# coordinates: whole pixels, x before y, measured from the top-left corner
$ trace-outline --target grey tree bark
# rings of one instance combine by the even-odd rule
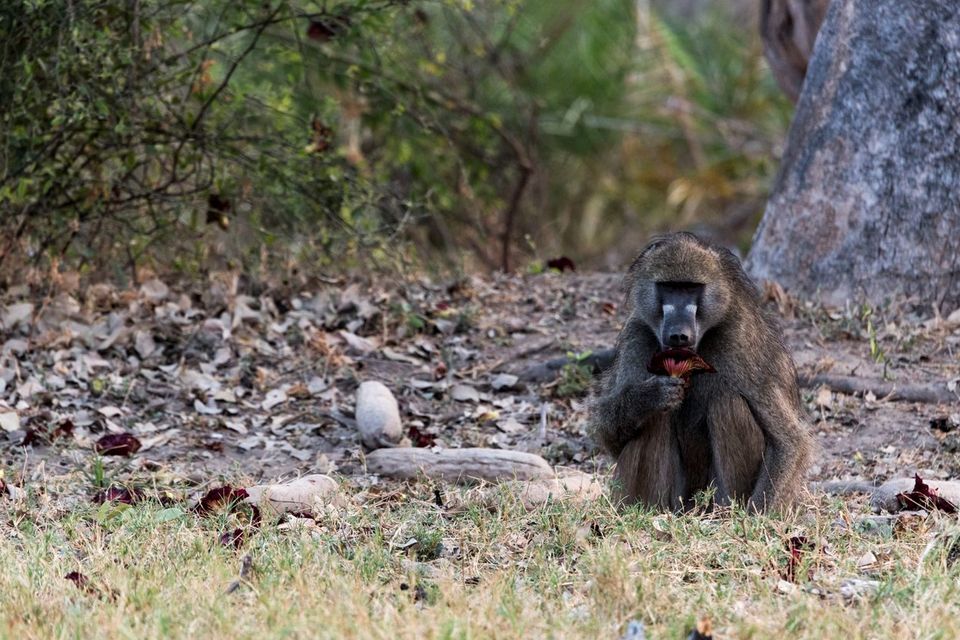
[[[960,305],[960,4],[952,0],[833,0],[815,46],[776,182],[747,260],[747,269],[757,278],[775,280],[789,290],[803,294],[818,294],[832,304],[862,297],[875,302],[902,294],[929,308],[932,303],[945,312]]]

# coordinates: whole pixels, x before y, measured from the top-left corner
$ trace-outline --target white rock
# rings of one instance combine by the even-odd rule
[[[29,343],[25,340],[18,338],[13,338],[8,340],[3,344],[2,351],[3,354],[12,353],[16,355],[21,355],[29,350]]]
[[[946,325],[950,328],[952,328],[960,326],[960,307],[950,313],[945,320]]]
[[[601,499],[603,492],[603,484],[590,474],[574,471],[560,477],[526,481],[513,481],[506,484],[515,489],[520,500],[526,508],[531,510],[552,502],[570,501],[575,502],[584,502]]]
[[[258,506],[267,513],[314,513],[336,493],[338,485],[334,479],[329,476],[320,474],[306,475],[288,483],[269,485],[259,485],[245,488],[248,495],[247,502]]]
[[[356,420],[363,444],[368,448],[375,449],[387,446],[394,446],[402,440],[403,434],[398,404],[392,392],[384,385],[377,381],[365,381],[358,387],[355,414]]]

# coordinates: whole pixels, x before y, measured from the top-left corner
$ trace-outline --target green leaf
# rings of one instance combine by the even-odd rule
[[[157,513],[155,518],[157,523],[169,522],[180,518],[186,513],[179,507],[171,507],[162,510]]]

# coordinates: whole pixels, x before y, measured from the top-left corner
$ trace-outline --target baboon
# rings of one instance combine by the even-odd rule
[[[798,100],[803,84],[818,32],[824,20],[829,4],[829,0],[763,0],[760,12],[760,32],[764,45],[764,54],[780,87],[795,104]]]
[[[694,495],[713,486],[716,505],[738,502],[757,512],[787,505],[801,484],[813,450],[813,441],[801,404],[795,367],[785,347],[776,320],[763,308],[760,293],[731,251],[707,244],[688,232],[655,238],[634,260],[625,278],[628,317],[617,340],[615,361],[602,377],[590,408],[592,428],[599,441],[616,460],[615,487],[622,504],[640,503],[662,509],[681,510],[691,507]],[[677,346],[693,350],[716,370],[689,379],[650,374],[647,369],[655,353]]]

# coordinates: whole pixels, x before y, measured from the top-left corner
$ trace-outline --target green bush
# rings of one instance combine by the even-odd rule
[[[789,111],[760,66],[759,48],[721,13],[680,28],[637,10],[631,0],[558,3],[551,0],[347,0],[320,2],[289,0],[16,0],[0,6],[0,204],[3,266],[52,261],[90,268],[162,261],[187,270],[227,259],[249,265],[271,256],[342,267],[359,255],[390,266],[437,261],[462,267],[513,268],[519,252],[566,252],[589,257],[662,225],[679,209],[686,224],[745,201],[755,209],[763,197]]]

